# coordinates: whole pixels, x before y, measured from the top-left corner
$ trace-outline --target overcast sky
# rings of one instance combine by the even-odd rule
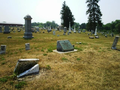
[[[58,24],[60,25],[61,21],[60,17],[61,17],[60,13],[64,0],[0,0],[0,22],[2,22],[4,21],[8,23],[19,23],[23,24],[25,23],[24,18],[27,14],[31,15],[32,19],[32,22],[40,22],[45,23],[47,21],[54,21]],[[109,23],[116,20],[116,19],[120,20],[120,0],[100,0],[98,4],[99,4],[101,11],[103,15],[102,17],[102,21],[104,24]],[[68,5],[71,10],[73,15],[74,15],[75,21],[81,24],[82,23],[87,23],[88,17],[86,14],[87,7],[86,0],[65,0],[67,5]]]

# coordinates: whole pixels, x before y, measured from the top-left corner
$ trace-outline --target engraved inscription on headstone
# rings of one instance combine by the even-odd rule
[[[58,40],[57,43],[57,51],[65,52],[68,51],[73,51],[74,49],[73,45],[71,44],[69,40]]]
[[[120,36],[116,36],[112,45],[111,49],[115,49],[113,50],[118,49],[116,47],[119,37]]]

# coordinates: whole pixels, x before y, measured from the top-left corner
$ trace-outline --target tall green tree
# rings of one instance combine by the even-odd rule
[[[71,25],[71,28],[74,24],[74,20],[75,20],[73,15],[72,14],[72,13],[69,7],[67,6],[65,1],[64,0],[63,4],[61,12],[60,11],[61,17],[61,25],[63,25],[65,27],[69,28],[69,21]]]
[[[87,29],[92,30],[96,31],[95,30],[96,26],[99,25],[99,26],[102,25],[101,18],[102,14],[100,10],[100,8],[98,4],[99,0],[88,0],[86,1],[88,9],[86,12],[86,13],[88,16],[88,18]]]

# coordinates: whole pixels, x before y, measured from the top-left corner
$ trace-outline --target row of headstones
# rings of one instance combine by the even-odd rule
[[[6,52],[6,45],[1,45],[0,54],[5,54]],[[29,43],[25,43],[25,48],[26,50],[30,50],[30,44]]]
[[[3,33],[10,33],[12,31],[15,32],[15,30],[14,27],[10,27],[7,25],[4,27],[4,30]],[[17,28],[17,30],[19,33],[23,29],[20,27],[20,28]],[[0,26],[0,33],[2,33],[2,27]],[[24,28],[23,28],[24,29]]]

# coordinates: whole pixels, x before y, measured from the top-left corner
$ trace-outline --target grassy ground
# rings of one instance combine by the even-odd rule
[[[120,52],[116,50],[111,50],[112,42],[113,44],[114,37],[109,37],[105,38],[104,36],[100,35],[100,39],[89,39],[88,35],[84,33],[80,34],[76,33],[77,34],[73,33],[69,35],[63,36],[63,32],[56,31],[56,35],[54,36],[52,32],[48,33],[47,32],[43,33],[33,33],[34,38],[32,39],[27,40],[23,39],[24,32],[22,31],[20,32],[15,32],[17,33],[11,32],[10,34],[6,34],[0,33],[0,45],[6,45],[6,54],[4,54],[0,55],[0,90],[13,90],[17,89],[26,90],[120,90]],[[32,80],[22,81],[18,81],[15,74],[13,74],[14,69],[18,60],[18,59],[22,59],[24,58],[36,58],[40,59],[39,63],[40,67],[40,74],[36,76]],[[73,53],[61,54],[55,53],[51,51],[55,49],[56,49],[57,40],[69,40],[75,47],[78,51]],[[25,43],[30,43],[30,47],[31,49],[27,51],[25,49]],[[12,38],[7,40],[7,36],[12,36]],[[120,47],[120,42],[118,42],[117,47]],[[82,44],[78,44],[75,42],[82,42]],[[57,37],[58,33],[61,36]]]

